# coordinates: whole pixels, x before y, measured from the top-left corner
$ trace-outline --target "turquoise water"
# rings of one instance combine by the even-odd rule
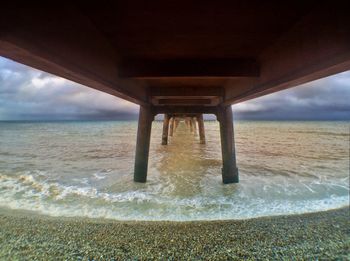
[[[199,137],[193,134],[181,122],[174,136],[166,147],[161,145],[162,122],[153,122],[148,175],[148,182],[144,184],[133,183],[133,169],[137,126],[137,122],[61,122],[43,123],[4,122],[0,123],[0,207],[5,208],[31,210],[54,216],[80,216],[129,220],[192,220],[237,219],[273,215],[310,212],[335,208],[349,205],[349,122],[248,122],[240,121],[235,123],[237,159],[240,172],[240,184],[222,185],[221,174],[221,154],[219,134],[219,126],[217,122],[205,122],[207,141],[206,145],[199,144]]]

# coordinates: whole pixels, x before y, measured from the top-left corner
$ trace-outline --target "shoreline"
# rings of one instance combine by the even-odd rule
[[[160,259],[233,259],[256,258],[288,259],[297,257],[306,259],[317,258],[350,260],[350,221],[349,206],[344,208],[311,213],[275,216],[236,220],[194,221],[121,221],[109,219],[97,219],[81,217],[53,217],[39,214],[29,211],[0,209],[0,259],[13,260],[24,259],[52,260],[57,258],[62,259],[87,260],[92,258],[105,260],[122,259],[143,259],[147,258]]]
[[[218,219],[181,220],[155,220],[131,219],[129,220],[113,218],[103,217],[76,216],[57,216],[30,210],[22,209],[13,209],[6,207],[0,207],[0,217],[3,216],[25,217],[38,219],[62,221],[76,221],[78,220],[96,223],[111,223],[115,222],[120,223],[170,223],[174,224],[195,223],[225,222],[240,222],[268,218],[266,219],[286,217],[303,216],[312,215],[318,213],[323,213],[336,211],[341,210],[349,210],[349,219],[350,217],[350,205],[348,206],[342,206],[324,210],[318,211],[300,213],[284,214],[278,214],[265,216],[257,216],[245,218],[229,219]]]

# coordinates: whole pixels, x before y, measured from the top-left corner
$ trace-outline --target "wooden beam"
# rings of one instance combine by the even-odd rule
[[[178,97],[184,96],[185,97],[213,97],[217,96],[222,97],[224,96],[224,88],[221,86],[201,86],[197,87],[189,86],[164,87],[149,86],[149,90],[150,96],[156,96],[160,98],[165,97],[175,96]]]
[[[159,105],[210,105],[211,103],[211,99],[159,99],[158,102]]]
[[[342,1],[330,2],[328,1],[316,6],[309,14],[304,17],[292,28],[283,35],[260,55],[259,60],[261,63],[261,74],[257,81],[242,88],[240,84],[228,84],[225,88],[225,98],[224,105],[228,105],[244,101],[261,96],[285,89],[345,71],[350,69],[350,17],[348,12],[350,5],[350,1]]]
[[[120,70],[119,75],[120,77],[129,78],[149,78],[172,77],[258,77],[260,74],[259,63],[254,58],[216,59],[167,59],[163,60],[151,59],[132,59],[124,59],[119,65]]]
[[[66,5],[59,3],[53,3],[49,9],[29,7],[25,9],[22,5],[18,8],[5,6],[2,10],[0,22],[3,26],[0,27],[0,55],[23,64],[76,82],[101,91],[109,93],[137,104],[144,105],[148,104],[146,89],[141,83],[127,79],[121,79],[117,77],[118,69],[116,62],[119,58],[114,49],[108,41],[84,15],[71,5]]]
[[[153,110],[154,115],[167,113],[170,114],[196,114],[200,113],[207,114],[217,114],[217,106],[153,106],[152,112]]]

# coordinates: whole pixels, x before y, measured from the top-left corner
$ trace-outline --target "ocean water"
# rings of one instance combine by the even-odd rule
[[[4,122],[0,123],[0,207],[4,209],[22,209],[55,216],[78,216],[127,220],[196,220],[241,219],[263,216],[311,212],[341,207],[349,204],[349,122],[235,122],[235,130],[237,161],[240,173],[240,184],[223,185],[221,177],[221,152],[219,134],[219,126],[217,122],[205,122],[207,145],[199,145],[199,137],[189,132],[184,123],[180,123],[179,127],[167,146],[161,146],[162,122],[153,122],[148,175],[148,182],[144,184],[133,183],[133,169],[137,126],[137,122],[64,122],[44,123]]]

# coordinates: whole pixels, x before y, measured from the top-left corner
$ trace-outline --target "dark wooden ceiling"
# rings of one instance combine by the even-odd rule
[[[97,7],[85,4],[81,6],[82,10],[105,36],[117,51],[121,58],[128,59],[186,59],[231,58],[256,58],[269,45],[284,32],[298,21],[300,17],[306,14],[313,5],[312,1],[261,1],[169,1],[165,0],[155,1],[107,1]]]
[[[247,1],[230,0],[232,1],[148,0],[73,1],[27,2],[13,0],[2,3],[2,13],[0,17],[0,55],[52,73],[142,105],[152,104],[161,106],[178,104],[205,106],[227,105],[260,96],[343,71],[350,69],[350,1],[335,0],[331,1]]]

